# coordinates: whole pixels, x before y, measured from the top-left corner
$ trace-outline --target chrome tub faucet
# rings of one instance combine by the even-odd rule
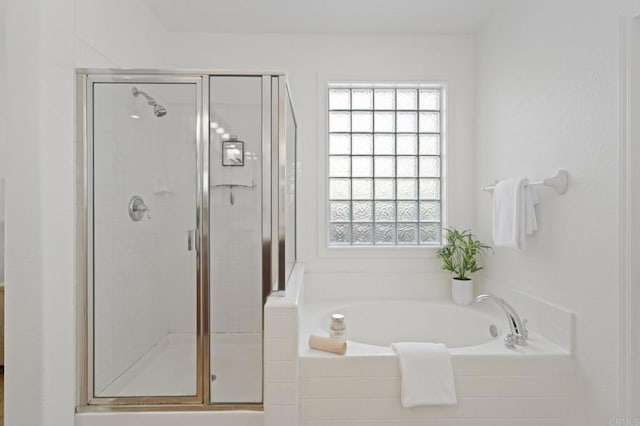
[[[510,331],[504,339],[506,346],[510,349],[514,349],[516,345],[526,345],[528,337],[528,331],[526,328],[526,320],[522,321],[514,308],[503,299],[493,295],[483,294],[478,296],[475,300],[476,303],[486,300],[496,303],[503,311],[507,317],[510,329]]]

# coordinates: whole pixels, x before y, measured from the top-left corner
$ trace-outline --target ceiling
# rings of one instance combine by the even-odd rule
[[[295,33],[318,34],[466,34],[475,32],[504,0],[290,0],[143,0],[166,29],[171,32],[227,33]]]

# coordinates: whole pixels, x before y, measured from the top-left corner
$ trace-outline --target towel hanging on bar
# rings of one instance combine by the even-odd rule
[[[545,186],[553,188],[559,195],[566,193],[568,186],[568,171],[561,169],[556,172],[554,176],[537,181],[527,183],[527,186]],[[493,192],[498,181],[492,185],[487,185],[482,187],[481,189],[488,192]]]
[[[531,234],[537,230],[537,221],[535,215],[535,205],[537,201],[536,188],[530,185],[527,178],[511,178],[497,183],[494,191],[493,202],[492,227],[493,241],[495,246],[521,250],[525,250],[525,236]]]

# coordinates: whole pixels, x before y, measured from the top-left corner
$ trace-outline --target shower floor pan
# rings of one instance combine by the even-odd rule
[[[112,397],[151,396],[173,396],[194,395],[196,388],[196,336],[188,334],[168,334],[128,369],[101,392],[99,396]],[[260,333],[250,334],[224,334],[212,335],[214,351],[211,368],[216,379],[212,384],[212,394],[215,402],[261,402],[262,398],[262,353],[261,346],[262,338]]]
[[[191,395],[195,394],[196,386],[195,372],[196,368],[196,339],[194,335],[186,334],[168,334],[121,375],[101,392],[99,396],[116,397],[145,396],[172,396]]]

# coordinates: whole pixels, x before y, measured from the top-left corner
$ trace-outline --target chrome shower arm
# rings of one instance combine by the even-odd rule
[[[155,99],[147,94],[147,93],[141,90],[134,86],[132,89],[132,93],[135,98],[141,95],[145,97],[149,105],[153,107],[154,113],[157,117],[162,117],[168,113],[165,107],[157,103]]]
[[[153,106],[157,104],[154,98],[150,96],[145,92],[136,88],[137,87],[133,87],[132,92],[132,93],[134,97],[138,97],[140,95],[144,96],[148,102],[148,104]]]

